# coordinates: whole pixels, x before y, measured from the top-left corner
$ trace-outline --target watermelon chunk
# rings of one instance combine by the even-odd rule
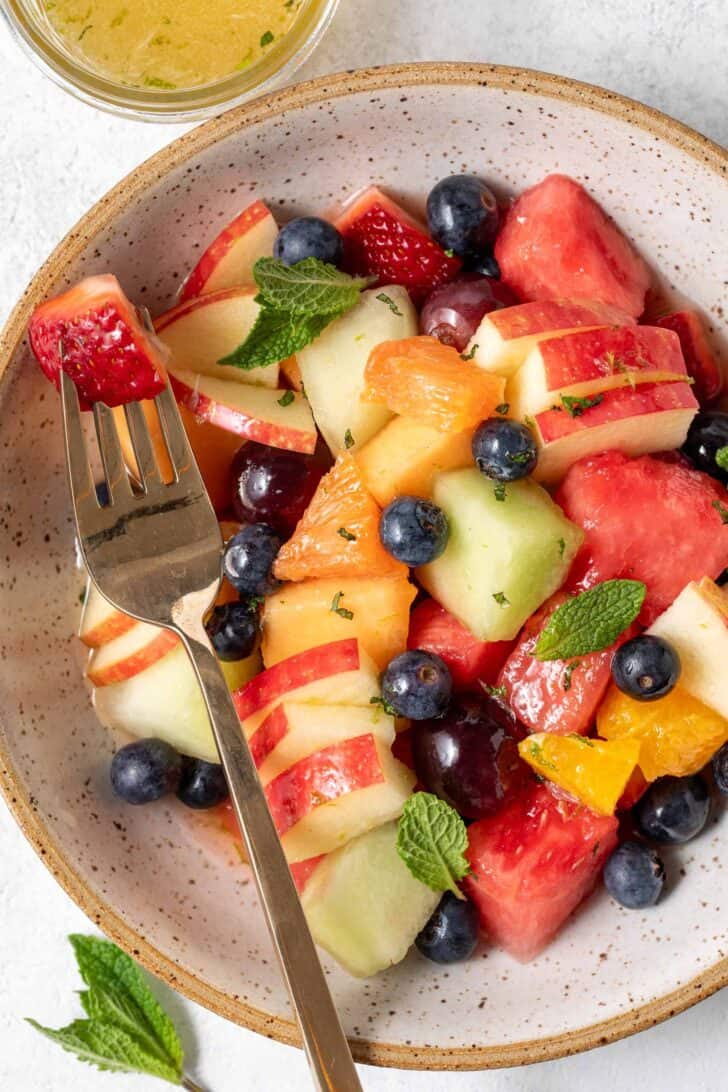
[[[728,565],[728,491],[713,478],[686,465],[678,456],[660,458],[648,455],[632,459],[614,450],[576,462],[569,470],[555,498],[569,519],[586,530],[584,542],[571,568],[566,587],[572,591],[581,591],[611,578],[628,578],[644,581],[648,590],[639,621],[648,626],[669,606],[688,582],[707,576],[715,579]]]
[[[496,242],[495,253],[504,282],[524,301],[564,298],[596,300],[604,304],[611,304],[637,318],[644,310],[645,296],[650,283],[650,274],[644,262],[618,228],[582,186],[568,176],[553,174],[522,194],[511,207]]]
[[[532,732],[548,732],[562,735],[588,733],[611,677],[611,660],[614,649],[638,632],[638,627],[632,625],[610,649],[582,656],[567,663],[561,660],[540,661],[532,655],[539,636],[552,612],[569,597],[563,591],[554,595],[525,625],[513,650],[503,666],[497,683],[506,688],[508,702],[515,715]]]
[[[428,235],[425,228],[376,187],[372,186],[353,198],[334,222],[344,239],[344,269],[351,274],[376,276],[378,285],[399,284],[407,289],[415,303],[420,304],[433,288],[453,279],[462,266],[460,259],[446,254]]]
[[[466,892],[477,907],[482,928],[492,940],[521,962],[527,962],[539,954],[554,937],[569,916],[594,887],[605,861],[616,845],[618,822],[613,816],[598,816],[574,801],[558,798],[543,784],[530,787],[494,815],[471,824],[468,829],[469,845],[468,856],[473,872],[464,882]]]
[[[694,391],[701,405],[709,404],[717,398],[723,388],[723,377],[721,367],[710,345],[700,316],[695,311],[679,311],[656,320],[655,325],[675,332],[679,338],[688,373],[695,381]]]
[[[411,612],[408,640],[408,649],[423,649],[436,654],[442,658],[449,668],[455,687],[466,689],[473,686],[479,681],[494,684],[499,670],[513,646],[513,641],[488,642],[479,640],[457,619],[433,599],[426,599]]]

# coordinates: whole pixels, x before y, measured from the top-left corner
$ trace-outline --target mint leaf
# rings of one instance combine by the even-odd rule
[[[295,396],[293,390],[286,390],[282,396],[276,401],[278,405],[284,408],[291,404],[295,401]]]
[[[330,612],[332,612],[347,620],[352,620],[354,617],[354,613],[350,610],[340,605],[341,601],[344,596],[344,591],[339,591],[334,596],[330,608]]]
[[[399,715],[392,705],[382,696],[372,696],[370,699],[370,704],[375,705],[381,705],[385,713],[396,718],[400,716]]]
[[[279,362],[294,354],[314,340],[336,316],[326,315],[304,315],[262,307],[246,340],[229,355],[218,360],[221,365],[231,365],[247,371]]]
[[[357,540],[357,536],[349,531],[346,527],[343,526],[338,528],[337,534],[343,538],[347,541],[351,542]]]
[[[258,259],[253,268],[253,275],[259,290],[258,302],[277,311],[284,311],[307,316],[314,314],[338,316],[351,308],[358,302],[361,291],[371,283],[371,278],[354,278],[342,272],[332,265],[311,257],[288,267],[279,259],[264,257]]]
[[[386,304],[392,313],[402,318],[403,314],[391,297],[382,292],[375,296],[377,300]]]
[[[355,440],[350,429],[348,427],[344,434],[344,445],[346,450],[348,450],[355,445]]]
[[[717,499],[712,502],[711,506],[717,511],[720,517],[722,524],[728,524],[728,509],[720,503]]]
[[[494,485],[494,494],[496,501],[505,502],[506,498],[506,482],[497,481]]]
[[[260,39],[260,47],[263,48],[270,44],[274,41],[274,34],[270,30],[266,30]]]
[[[471,870],[465,855],[468,845],[467,830],[461,816],[448,804],[431,793],[417,792],[407,800],[398,824],[397,852],[412,874],[419,880],[435,891],[451,891],[459,898],[464,898],[457,885]]]
[[[471,361],[474,357],[479,347],[479,346],[476,342],[467,353],[461,353],[460,356],[461,360],[466,361]]]
[[[57,1029],[48,1028],[31,1019],[29,1023],[44,1035],[81,1060],[106,1071],[150,1074],[177,1085],[193,1088],[198,1087],[183,1075],[183,1050],[174,1026],[151,992],[135,962],[111,942],[95,937],[72,935],[70,939],[84,983],[88,988],[80,993],[80,1000],[88,1018],[75,1020],[67,1026]]]
[[[598,406],[603,400],[603,395],[596,395],[593,397],[578,397],[562,395],[561,400],[568,414],[573,418],[579,417],[588,409]]]
[[[715,457],[715,461],[718,467],[724,470],[728,471],[728,446],[723,446],[716,451]]]
[[[600,583],[593,588],[565,602],[554,611],[543,630],[534,649],[534,656],[540,660],[570,659],[609,648],[639,614],[646,592],[646,586],[640,581],[615,579]]]
[[[486,694],[493,697],[508,700],[508,690],[506,684],[496,685],[492,685],[479,680],[479,684]]]
[[[495,407],[495,413],[501,415],[507,415],[509,411],[510,407],[509,403],[505,402],[500,404]]]

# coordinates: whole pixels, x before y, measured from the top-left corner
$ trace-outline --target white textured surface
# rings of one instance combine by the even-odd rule
[[[513,0],[501,6],[483,4],[483,0],[431,0],[427,5],[407,0],[342,0],[341,9],[323,46],[302,76],[362,65],[412,59],[474,59],[532,66],[600,83],[666,110],[723,143],[728,143],[728,125],[722,100],[728,69],[725,52],[726,20],[723,0],[679,0],[667,7],[654,1],[612,0],[608,14],[596,19],[593,0],[571,0],[535,6],[531,0]],[[35,267],[89,204],[135,164],[172,138],[178,130],[117,121],[72,101],[35,72],[0,29],[0,319],[4,317]],[[3,864],[0,891],[0,1075],[2,1086],[37,1092],[144,1088],[143,1079],[101,1075],[71,1060],[20,1022],[26,1013],[53,1025],[76,1015],[73,993],[78,984],[65,934],[88,929],[88,923],[40,865],[3,809],[0,830]],[[525,1092],[607,1088],[625,1083],[638,1070],[644,1092],[690,1088],[697,1092],[710,1092],[723,1084],[725,1001],[720,995],[662,1027],[596,1053],[527,1069],[476,1075],[428,1075],[366,1070],[363,1074],[365,1089],[380,1092]],[[230,1092],[234,1089],[287,1090],[307,1087],[303,1061],[296,1052],[259,1038],[177,998],[160,986],[159,990],[181,1026],[195,1072],[210,1092]]]

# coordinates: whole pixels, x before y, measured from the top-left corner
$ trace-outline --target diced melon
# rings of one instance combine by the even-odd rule
[[[392,415],[386,406],[359,401],[364,387],[364,371],[371,350],[381,342],[413,336],[417,333],[417,315],[406,289],[396,285],[364,291],[353,309],[327,327],[321,335],[297,354],[302,381],[318,427],[335,455],[347,449],[347,433],[357,447],[362,446],[385,425]]]
[[[345,638],[356,637],[380,670],[384,669],[392,658],[405,650],[409,623],[409,610],[416,593],[415,587],[404,577],[378,577],[374,578],[336,578],[311,580],[296,584],[287,584],[266,599],[263,617],[263,656],[266,668],[309,648]],[[340,609],[352,611],[353,617],[342,616],[333,609],[334,600],[341,591],[341,595],[337,602]]]
[[[472,449],[472,430],[455,433],[447,433],[402,416],[394,418],[355,455],[365,484],[382,508],[398,497],[406,494],[430,498],[435,474],[448,470],[471,466],[473,462]]]
[[[414,878],[398,855],[396,848],[397,824],[391,821],[352,841],[345,847],[327,856],[318,866],[307,884],[302,896],[302,902],[314,939],[350,973],[358,977],[368,977],[401,961],[435,909],[441,896]]]
[[[512,640],[526,620],[563,582],[584,536],[582,530],[569,521],[543,488],[527,479],[507,484],[504,493],[476,469],[463,469],[440,474],[434,479],[433,500],[446,512],[451,533],[443,555],[417,571],[418,579],[430,594],[482,641]]]

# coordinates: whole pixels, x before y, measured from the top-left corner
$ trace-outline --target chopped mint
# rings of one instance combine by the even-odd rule
[[[287,390],[276,402],[282,407],[286,407],[291,404],[295,401],[295,396],[293,390]]]
[[[143,76],[143,82],[145,86],[161,89],[170,90],[176,89],[177,85],[157,77],[151,76]]]
[[[461,353],[460,356],[463,361],[469,361],[473,359],[479,347],[479,346],[476,342],[467,353]]]
[[[370,704],[376,705],[381,705],[384,712],[393,717],[398,717],[399,715],[392,705],[383,697],[379,696],[372,696],[370,699]]]
[[[501,415],[507,415],[509,411],[510,407],[509,403],[505,402],[498,405],[495,409],[495,413]]]
[[[339,591],[334,595],[329,611],[335,613],[341,617],[351,621],[354,617],[354,613],[352,611],[340,606],[341,601],[344,596],[344,591]]]
[[[384,292],[377,294],[376,299],[386,304],[392,313],[401,317],[403,314],[394,301]]]
[[[565,692],[567,692],[571,689],[573,672],[581,665],[581,661],[575,660],[566,665],[562,678],[562,687]]]
[[[505,685],[494,686],[490,684],[480,681],[481,688],[490,696],[506,700],[508,696],[508,691]]]
[[[502,591],[500,591],[492,594],[493,599],[501,606],[505,606],[510,605],[510,602]]]
[[[560,558],[563,558],[566,546],[565,538],[562,537],[557,540],[557,543],[559,548],[559,552]]]
[[[494,487],[494,495],[496,500],[500,502],[504,502],[506,498],[506,482],[495,482]]]
[[[507,453],[507,458],[512,462],[518,465],[525,465],[530,461],[532,456],[529,452],[523,451],[525,452],[511,453]]]
[[[565,395],[561,396],[563,407],[572,418],[578,417],[584,414],[586,410],[598,406],[603,400],[603,396],[598,394],[592,397],[577,397]]]
[[[529,754],[538,765],[543,769],[548,769],[555,771],[557,768],[554,763],[546,759],[541,745],[536,740],[530,739],[528,746]]]
[[[468,845],[467,829],[463,820],[450,805],[433,794],[425,792],[416,792],[406,800],[398,825],[397,842],[397,852],[414,877],[435,891],[450,891],[459,898],[464,898],[457,885],[471,870],[465,855]]]
[[[533,431],[535,431],[536,427],[536,423],[534,418],[529,415],[524,415],[524,423],[527,427]]]
[[[720,515],[721,521],[724,525],[728,523],[728,510],[722,505],[720,501],[716,499],[712,502],[712,506],[718,513]]]
[[[446,257],[450,258],[454,258],[455,257],[455,253],[453,249],[452,248],[448,248],[443,251]]]
[[[238,72],[250,66],[254,58],[253,49],[251,47],[235,67]]]
[[[724,470],[728,471],[728,446],[723,446],[717,450],[715,457],[715,461],[718,467]]]
[[[540,660],[567,660],[609,648],[638,615],[645,597],[646,587],[641,581],[614,579],[603,582],[563,603],[553,612],[541,633],[534,650],[534,656]]]
[[[88,31],[89,31],[93,28],[93,24],[87,24],[82,30],[78,37],[78,41],[82,40]]]
[[[275,37],[273,33],[269,29],[260,37],[260,47],[265,48],[273,42]]]
[[[350,429],[348,427],[344,434],[344,445],[346,450],[348,450],[355,445],[355,440]]]
[[[351,533],[346,527],[343,526],[338,528],[337,534],[343,538],[347,541],[352,542],[357,540],[357,536]]]

